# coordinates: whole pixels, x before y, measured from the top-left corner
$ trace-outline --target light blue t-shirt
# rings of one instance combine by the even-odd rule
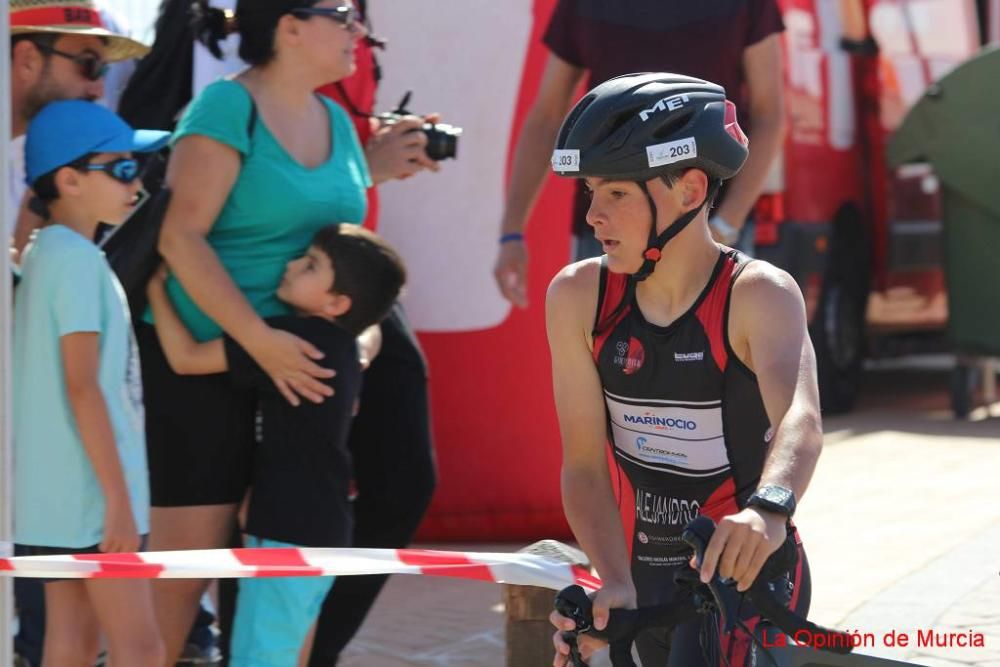
[[[16,291],[13,338],[15,541],[20,544],[78,548],[99,544],[103,538],[105,499],[75,424],[64,381],[60,337],[79,332],[99,333],[99,382],[111,421],[139,534],[148,534],[149,497],[140,370],[125,294],[101,251],[93,243],[68,227],[56,224],[40,230],[24,255],[21,281]]]
[[[366,189],[371,183],[363,151],[348,114],[328,98],[319,98],[327,109],[330,122],[331,151],[326,161],[310,169],[295,160],[276,140],[259,114],[251,124],[252,100],[246,88],[238,82],[224,79],[207,86],[186,110],[171,138],[173,144],[193,134],[210,138],[241,153],[241,171],[206,239],[238,288],[261,317],[290,314],[289,308],[274,295],[288,262],[304,254],[318,229],[334,223],[362,223],[367,210]],[[196,338],[203,341],[221,336],[221,329],[196,304],[172,275],[166,283],[167,292],[181,319]],[[144,319],[152,323],[151,312],[147,310]]]

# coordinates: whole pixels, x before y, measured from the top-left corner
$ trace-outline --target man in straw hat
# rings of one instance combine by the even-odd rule
[[[133,39],[109,31],[103,24],[100,13],[92,0],[9,0],[10,4],[12,133],[10,182],[9,186],[10,198],[4,224],[9,235],[18,220],[22,232],[16,235],[15,244],[20,250],[34,225],[30,219],[35,217],[23,210],[19,220],[16,206],[22,201],[24,192],[23,136],[29,121],[44,106],[52,101],[63,99],[95,100],[103,95],[103,79],[108,63],[143,56],[149,48]]]

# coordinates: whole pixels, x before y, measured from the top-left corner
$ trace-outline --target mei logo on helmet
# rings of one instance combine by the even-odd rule
[[[695,158],[698,154],[696,140],[693,136],[685,139],[649,146],[646,149],[649,167],[657,167]]]
[[[557,149],[553,151],[551,159],[551,166],[553,171],[560,172],[576,172],[580,171],[580,151],[576,149]]]
[[[639,115],[643,122],[647,121],[650,115],[667,110],[673,111],[682,107],[685,103],[689,102],[689,97],[685,94],[682,94],[664,98],[660,100],[650,108],[640,111]]]

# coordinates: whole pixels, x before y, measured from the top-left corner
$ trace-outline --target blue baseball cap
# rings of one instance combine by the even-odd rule
[[[26,182],[30,187],[40,177],[91,153],[118,152],[149,152],[157,150],[166,144],[170,136],[169,132],[154,130],[135,130],[115,113],[95,103],[79,100],[64,100],[50,103],[35,116],[28,126],[25,147]]]

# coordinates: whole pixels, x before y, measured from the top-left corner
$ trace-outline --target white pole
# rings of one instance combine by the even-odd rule
[[[988,3],[987,12],[987,17],[988,29],[987,33],[988,43],[993,44],[1000,43],[1000,0],[992,0]]]
[[[12,308],[11,277],[11,264],[8,248],[0,248],[0,554],[12,541],[12,504],[13,500],[12,477],[11,424],[11,321]],[[11,124],[10,77],[10,58],[9,2],[1,2],[0,10],[0,83],[7,95],[0,104],[0,212],[9,211],[6,200],[10,196],[8,171]],[[0,581],[0,665],[4,666],[13,664],[13,587],[11,578],[3,577]],[[0,218],[0,227],[6,236],[7,221]]]

